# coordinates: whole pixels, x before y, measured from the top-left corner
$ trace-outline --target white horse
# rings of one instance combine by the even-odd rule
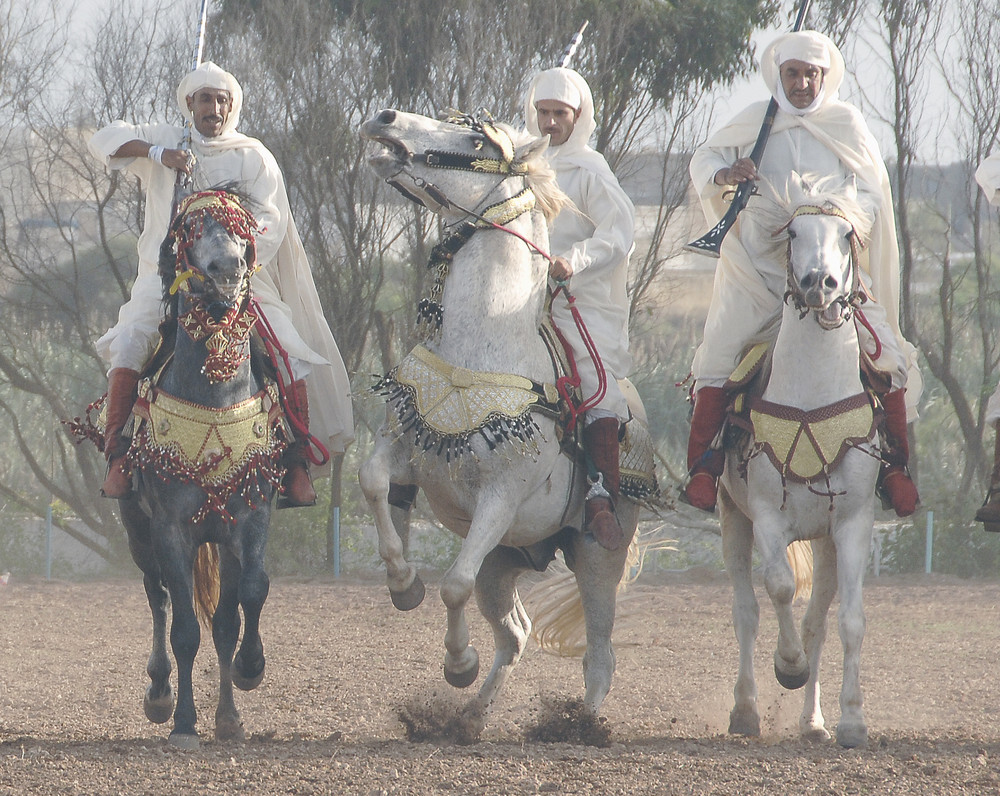
[[[465,618],[466,605],[475,590],[479,608],[494,630],[495,654],[492,668],[476,697],[462,710],[473,737],[481,731],[489,708],[524,649],[531,625],[516,589],[517,578],[525,571],[546,566],[558,547],[576,576],[586,616],[587,648],[584,658],[585,706],[595,716],[611,686],[615,662],[611,641],[617,588],[637,519],[637,505],[623,498],[616,509],[627,542],[614,551],[606,550],[581,529],[586,475],[563,451],[553,414],[535,410],[555,399],[553,361],[539,332],[546,296],[547,262],[528,241],[545,251],[548,239],[546,222],[567,202],[544,159],[545,139],[516,141],[510,128],[467,116],[447,122],[387,109],[362,126],[362,135],[383,148],[369,161],[380,177],[443,216],[447,236],[435,249],[439,255],[436,292],[421,307],[435,332],[388,375],[389,409],[371,458],[360,468],[359,479],[374,516],[390,592],[397,609],[412,609],[423,599],[424,588],[414,565],[405,560],[399,529],[406,526],[408,509],[419,486],[441,524],[465,539],[460,552],[440,582],[440,594],[448,610],[444,675],[451,686],[467,687],[478,678],[479,662]]]
[[[765,584],[780,626],[773,666],[778,680],[785,688],[807,687],[799,727],[804,737],[829,740],[820,706],[818,675],[828,608],[840,588],[839,628],[844,658],[837,742],[844,747],[864,746],[867,741],[859,673],[861,647],[865,628],[861,591],[874,524],[875,486],[879,468],[875,415],[859,376],[859,342],[854,317],[862,295],[857,257],[862,224],[852,182],[826,193],[797,181],[802,195],[793,197],[783,210],[788,239],[788,292],[774,349],[771,373],[762,396],[751,403],[753,435],[749,445],[728,452],[726,469],[719,486],[724,558],[734,590],[733,620],[739,647],[739,666],[729,732],[753,736],[761,733],[752,658],[760,616],[751,578],[753,545],[759,553]],[[802,622],[801,639],[795,627],[791,607],[795,584],[785,549],[795,540],[812,540],[814,567],[812,595]]]

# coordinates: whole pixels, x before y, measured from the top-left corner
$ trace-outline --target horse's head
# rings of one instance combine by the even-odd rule
[[[180,292],[190,300],[202,304],[213,314],[221,313],[241,305],[249,294],[250,277],[256,269],[256,220],[234,193],[219,190],[194,193],[180,202],[167,239],[164,254],[173,253],[173,257],[161,255],[160,269],[165,288],[171,295]]]
[[[785,297],[803,315],[812,312],[821,326],[831,329],[839,327],[850,318],[854,310],[864,299],[864,290],[860,280],[858,256],[866,224],[865,215],[858,203],[855,182],[850,180],[829,191],[820,184],[812,184],[795,174],[792,180],[793,191],[791,219],[775,234],[787,233],[788,243],[787,290]]]
[[[362,125],[361,136],[379,145],[379,150],[369,158],[369,163],[380,177],[408,197],[434,211],[453,218],[466,217],[468,209],[480,214],[491,204],[510,198],[526,185],[532,189],[538,206],[550,221],[567,201],[555,183],[554,174],[543,157],[548,140],[520,136],[508,126],[494,122],[486,116],[452,115],[444,121],[387,108]]]

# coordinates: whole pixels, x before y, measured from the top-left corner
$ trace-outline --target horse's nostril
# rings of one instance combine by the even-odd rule
[[[827,289],[831,290],[835,290],[838,286],[838,280],[833,276],[831,275],[826,277],[824,281],[824,285]]]
[[[377,120],[380,124],[387,125],[392,124],[396,118],[396,111],[392,109],[384,109],[377,115]]]

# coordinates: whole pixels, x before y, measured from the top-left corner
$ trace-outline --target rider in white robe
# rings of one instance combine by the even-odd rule
[[[555,171],[558,184],[576,206],[564,209],[550,227],[550,251],[556,261],[550,269],[550,277],[566,281],[601,361],[593,361],[576,329],[565,294],[559,293],[552,305],[552,318],[569,343],[580,374],[582,392],[585,400],[598,392],[598,367],[604,372],[607,384],[605,396],[584,415],[584,444],[611,495],[611,511],[598,503],[598,497],[588,500],[587,526],[601,543],[612,548],[621,542],[621,531],[612,512],[618,496],[619,424],[629,419],[628,404],[616,380],[627,377],[631,367],[628,338],[629,303],[626,288],[629,256],[634,246],[634,208],[604,157],[588,145],[596,126],[591,90],[585,79],[573,70],[559,67],[542,72],[533,79],[525,99],[525,121],[530,134],[551,136],[546,158]],[[562,109],[562,127],[545,115],[544,108]]]
[[[913,417],[921,388],[915,348],[903,339],[898,324],[899,280],[898,252],[889,178],[875,139],[856,108],[836,98],[844,73],[844,60],[835,45],[823,34],[807,31],[782,35],[765,50],[761,60],[762,77],[780,106],[758,167],[749,159],[768,103],[753,104],[712,135],[695,153],[689,166],[693,183],[699,193],[708,223],[713,226],[726,212],[728,199],[737,184],[748,179],[757,180],[762,197],[753,197],[723,242],[702,342],[692,364],[696,394],[687,462],[692,475],[684,494],[698,508],[713,510],[724,457],[712,445],[724,421],[727,398],[722,388],[748,344],[775,335],[786,288],[786,245],[772,237],[774,216],[759,206],[769,197],[787,199],[793,174],[836,183],[854,180],[858,202],[868,216],[870,230],[857,230],[866,245],[861,256],[862,280],[872,298],[860,309],[878,340],[862,325],[858,326],[862,346],[871,355],[881,348],[874,367],[888,375],[892,388],[881,398],[887,414],[887,433],[893,445],[881,480],[897,513],[904,517],[915,509],[918,497],[907,473],[907,407]]]
[[[988,400],[985,421],[994,427],[996,432],[994,462],[990,485],[984,504],[977,512],[976,521],[992,524],[1000,524],[1000,384]],[[1000,206],[1000,152],[996,152],[981,163],[975,174],[976,179],[991,205]]]
[[[354,436],[350,385],[342,357],[323,314],[311,270],[290,211],[282,174],[271,152],[259,141],[237,132],[243,92],[234,77],[209,61],[184,77],[177,91],[178,108],[194,123],[191,100],[200,90],[211,89],[228,93],[229,108],[220,112],[221,126],[204,134],[192,126],[190,148],[194,161],[180,148],[185,130],[172,124],[135,125],[119,120],[96,132],[89,143],[92,153],[114,170],[123,169],[139,177],[145,188],[145,219],[138,243],[139,267],[129,300],[120,310],[118,323],[97,341],[98,352],[109,362],[109,410],[117,403],[130,411],[135,378],[158,341],[158,326],[162,316],[162,286],[157,269],[160,245],[170,224],[177,171],[190,171],[193,190],[232,188],[247,198],[259,228],[256,240],[259,269],[253,277],[252,290],[277,338],[289,356],[293,385],[300,408],[311,406],[310,431],[334,454],[343,452]],[[292,503],[309,503],[312,486],[285,482]],[[110,496],[129,487],[120,481],[103,491]],[[109,433],[110,462],[121,450]]]

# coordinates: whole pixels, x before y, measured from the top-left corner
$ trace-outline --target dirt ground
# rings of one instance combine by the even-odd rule
[[[462,698],[442,680],[444,610],[432,580],[424,604],[408,615],[394,611],[380,580],[275,580],[261,621],[269,670],[258,690],[237,696],[249,740],[241,744],[212,741],[217,666],[207,633],[195,666],[195,684],[202,744],[198,751],[178,751],[165,743],[170,725],[149,725],[141,708],[151,622],[139,579],[77,584],[12,578],[0,591],[0,794],[177,794],[190,793],[319,794],[756,794],[1000,794],[1000,585],[933,577],[875,579],[865,587],[868,630],[861,666],[870,739],[869,749],[844,751],[832,743],[811,745],[796,738],[801,695],[782,691],[770,673],[776,624],[761,587],[762,625],[757,661],[764,736],[751,740],[726,736],[736,658],[727,580],[715,572],[662,575],[633,587],[626,620],[616,634],[618,668],[614,687],[604,706],[612,743],[604,749],[575,743],[526,741],[527,734],[559,700],[582,695],[581,664],[529,646],[478,745],[406,741],[400,708],[456,709]],[[829,728],[836,726],[841,656],[834,623],[824,656],[824,708]],[[483,621],[472,612],[472,633],[486,666],[493,644]]]

